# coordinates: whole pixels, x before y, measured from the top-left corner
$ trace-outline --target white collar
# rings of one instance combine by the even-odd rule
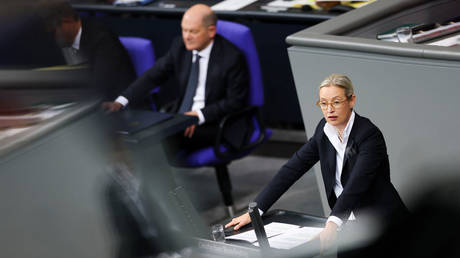
[[[72,48],[79,50],[80,46],[80,43],[82,31],[82,27],[80,26],[79,30],[76,36],[72,45]]]
[[[210,55],[210,53],[214,43],[214,40],[212,40],[210,44],[207,47],[200,51],[194,50],[192,51],[193,55],[197,54],[201,57],[199,58],[204,58],[208,59]]]
[[[342,134],[343,143],[346,143],[351,132],[352,127],[353,127],[355,117],[355,113],[356,112],[352,111],[348,122]],[[323,130],[328,137],[329,138],[331,139],[333,136],[337,136],[338,138],[338,133],[336,127],[328,123],[326,123]]]

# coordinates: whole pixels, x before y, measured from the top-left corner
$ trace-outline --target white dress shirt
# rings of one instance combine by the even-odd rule
[[[72,48],[79,50],[80,46],[81,37],[82,31],[82,27],[80,26],[79,30],[76,36],[72,45]]]
[[[200,125],[204,123],[205,119],[203,114],[201,110],[205,107],[205,92],[206,80],[210,55],[214,43],[212,40],[209,45],[201,51],[193,50],[192,61],[193,63],[195,60],[195,54],[198,54],[200,57],[199,62],[199,72],[198,83],[194,98],[193,97],[193,102],[191,110],[197,112]],[[115,101],[125,106],[130,102],[123,96],[119,96]]]
[[[335,149],[336,151],[336,167],[335,184],[333,189],[335,194],[338,199],[343,191],[343,186],[341,182],[341,178],[343,166],[344,157],[346,148],[350,133],[352,129],[355,117],[355,113],[356,112],[352,111],[350,118],[342,134],[342,141],[340,141],[336,127],[333,126],[328,123],[326,123],[323,129],[324,132]],[[332,221],[340,227],[343,223],[341,219],[335,216],[330,216],[327,221]],[[352,211],[348,220],[356,220]]]

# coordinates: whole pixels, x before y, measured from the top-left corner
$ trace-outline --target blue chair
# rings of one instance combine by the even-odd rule
[[[130,57],[134,67],[137,77],[141,75],[147,70],[154,65],[155,61],[154,47],[151,40],[143,38],[137,37],[119,37],[120,41],[127,51]],[[160,88],[156,87],[150,93],[148,97],[153,111],[158,111],[153,98],[155,92],[156,94]]]
[[[155,56],[152,42],[148,39],[136,37],[119,37],[120,41],[127,51],[131,59],[137,75],[138,77],[142,74],[148,69],[154,65],[155,61]]]
[[[222,194],[224,202],[227,207],[230,217],[234,216],[233,200],[231,192],[232,188],[227,166],[232,161],[244,157],[265,141],[271,136],[271,130],[265,128],[261,118],[259,109],[264,103],[264,99],[262,79],[259,61],[257,51],[250,29],[244,25],[232,22],[219,20],[217,24],[217,33],[221,35],[234,44],[243,52],[247,60],[250,76],[250,88],[248,102],[249,107],[241,111],[223,118],[219,126],[219,131],[215,145],[200,149],[189,153],[181,152],[177,154],[174,166],[189,168],[194,168],[206,166],[215,168],[217,178],[220,190]],[[236,150],[229,150],[226,146],[221,143],[223,132],[228,124],[234,119],[242,116],[249,116],[253,126],[253,131],[247,144]]]

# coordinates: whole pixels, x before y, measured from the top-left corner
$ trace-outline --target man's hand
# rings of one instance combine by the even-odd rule
[[[184,133],[184,137],[186,137],[191,138],[193,135],[196,128],[196,125],[192,125],[188,127],[187,127]],[[184,113],[184,114],[190,116],[194,116],[198,117],[198,113],[195,111],[189,111]]]
[[[123,106],[122,104],[114,101],[115,102],[103,102],[101,107],[102,107],[103,111],[104,110],[108,113],[116,112],[120,110]]]
[[[326,226],[323,230],[319,235],[321,248],[321,254],[324,254],[327,250],[331,248],[337,237],[337,229],[338,227],[334,222],[331,221],[327,222]]]
[[[191,138],[193,136],[196,126],[197,125],[192,125],[190,126],[185,129],[184,136],[185,137]]]
[[[251,219],[249,213],[246,213],[236,218],[233,218],[232,221],[225,225],[225,228],[230,228],[228,227],[234,226],[234,230],[238,230],[239,229],[245,225],[250,223],[251,221]]]

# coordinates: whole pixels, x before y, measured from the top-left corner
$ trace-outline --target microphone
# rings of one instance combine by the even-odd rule
[[[253,228],[254,228],[259,245],[262,249],[266,249],[270,248],[269,244],[261,217],[259,213],[257,202],[251,202],[249,205],[248,211],[250,216]]]

